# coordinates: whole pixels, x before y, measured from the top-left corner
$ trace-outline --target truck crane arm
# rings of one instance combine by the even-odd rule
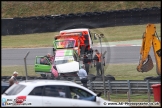
[[[139,65],[137,67],[137,71],[140,72],[147,72],[153,68],[153,62],[151,56],[149,54],[151,46],[152,48],[153,46],[154,57],[155,55],[156,66],[156,70],[158,75],[161,75],[161,41],[157,35],[156,30],[156,26],[153,24],[147,24],[147,26],[144,34],[142,38],[142,45],[140,51],[140,56]]]

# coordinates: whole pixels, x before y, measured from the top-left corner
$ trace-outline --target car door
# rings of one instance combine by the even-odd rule
[[[46,57],[40,56],[36,56],[35,61],[35,65],[34,70],[35,68],[35,72],[50,72],[52,64],[50,62]],[[44,59],[44,63],[42,65],[41,60]]]
[[[81,88],[75,87],[71,87],[73,86],[69,87],[70,96],[71,100],[71,106],[99,106],[98,102],[97,104],[95,97],[96,99],[96,97],[87,91]]]
[[[65,86],[51,85],[46,85],[44,89],[43,102],[43,106],[71,106],[71,101],[68,97],[66,93],[66,88]],[[60,91],[60,87],[62,87],[62,91]],[[64,94],[65,92],[65,96]]]
[[[37,86],[39,87],[35,87],[28,95],[25,102],[30,103],[31,103],[31,106],[43,106],[43,87],[45,86]],[[30,106],[29,104],[28,106]]]

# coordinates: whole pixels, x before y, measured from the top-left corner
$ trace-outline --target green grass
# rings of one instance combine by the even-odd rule
[[[22,17],[39,16],[46,15],[50,15],[76,13],[93,12],[98,11],[96,12],[104,11],[117,10],[121,10],[137,8],[144,8],[157,7],[161,7],[161,2],[159,1],[37,1],[26,1],[28,2],[20,1],[22,2],[16,1],[2,1],[1,8],[1,17],[4,18]]]
[[[1,47],[4,48],[22,48],[39,47],[52,47],[53,45],[53,40],[55,35],[59,34],[59,32],[52,32],[48,33],[39,33],[31,34],[19,35],[15,35],[1,36]],[[93,33],[103,33],[105,37],[103,38],[103,42],[121,41],[130,40],[138,39],[142,39],[142,36],[145,31],[146,27],[146,25],[134,25],[132,26],[125,26],[109,27],[101,28],[91,29],[89,30]],[[159,23],[154,25],[156,26],[156,30],[159,37],[161,33],[161,24]],[[98,40],[93,41],[96,42],[98,42]]]
[[[151,71],[143,73],[139,72],[137,72],[136,68],[138,64],[108,64],[104,67],[105,71],[105,75],[112,75],[114,76],[116,80],[142,80],[146,77],[151,76],[155,76],[153,77],[157,76],[155,66],[154,67]],[[2,74],[0,75],[5,76],[11,76],[13,72],[14,71],[15,71],[19,72],[19,76],[23,76],[27,75],[25,73],[25,68],[22,64],[22,66],[3,66],[1,67],[2,71],[1,69]],[[34,70],[34,66],[28,65],[27,67],[28,75],[31,76],[40,76],[40,75],[35,73]],[[96,75],[96,71],[95,68],[91,68],[89,74],[93,74]]]
[[[148,102],[149,101],[148,98],[148,94],[147,93],[145,94],[131,94],[130,97],[130,102]],[[128,102],[129,100],[128,101],[128,97],[127,93],[123,94],[110,94],[110,101],[121,102]],[[154,102],[154,98],[153,94],[150,94],[150,101],[153,102]],[[108,100],[108,96],[105,98],[103,94],[101,97],[107,100]]]
[[[134,102],[138,103],[138,102],[142,104],[144,102],[145,102],[145,105],[142,106],[142,105],[140,107],[160,107],[162,105],[159,103],[155,103],[154,98],[154,94],[152,94],[154,93],[150,94],[150,96],[146,93],[142,94],[130,94],[129,99],[127,93],[123,94],[110,94],[109,97],[110,95],[110,100],[109,101],[117,102],[124,103],[122,104],[130,102],[131,104],[131,102],[134,103],[132,102],[136,103]],[[108,100],[108,95],[107,97],[103,97],[105,96],[103,95],[100,96],[106,100]],[[148,102],[152,103],[153,105],[148,106]],[[139,107],[139,106],[134,105],[130,105],[130,106],[135,107]],[[150,98],[150,101],[149,99]]]

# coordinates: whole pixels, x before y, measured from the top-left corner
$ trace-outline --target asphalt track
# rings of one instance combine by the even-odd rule
[[[42,56],[48,54],[46,53],[51,53],[52,55],[52,48],[21,48],[17,49],[11,48],[13,49],[1,49],[1,66],[21,65],[24,65],[24,58],[28,51],[30,52],[26,59],[27,65],[34,65],[34,61],[36,56]],[[105,58],[106,63],[113,64],[119,64],[124,63],[122,64],[133,63],[138,64],[140,55],[140,46],[124,45],[109,46],[103,45],[102,50],[102,52],[107,51]],[[151,48],[150,54],[152,58],[154,63],[155,63],[153,51]],[[97,45],[92,49],[98,49],[101,53],[101,47]]]

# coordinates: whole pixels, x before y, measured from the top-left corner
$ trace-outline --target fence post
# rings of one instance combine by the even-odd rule
[[[28,55],[30,52],[29,50],[24,58],[24,62],[26,75],[26,80],[28,80],[28,77],[27,79],[28,75],[27,70],[26,59]]]
[[[129,94],[132,94],[130,83],[130,82],[131,81],[127,80],[129,92]]]
[[[130,102],[130,91],[128,91],[127,94],[128,102]]]
[[[108,80],[108,84],[110,93],[112,93],[111,84],[110,85],[110,80]]]
[[[108,90],[107,93],[108,101],[110,101],[110,94]]]

